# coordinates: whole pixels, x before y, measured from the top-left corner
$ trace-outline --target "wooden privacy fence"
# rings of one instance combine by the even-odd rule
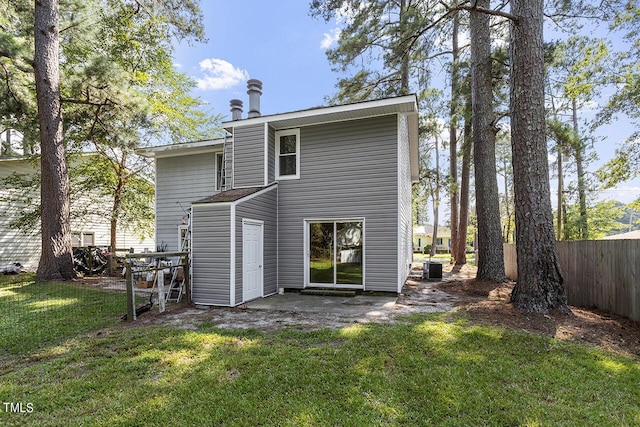
[[[570,305],[596,308],[636,320],[640,320],[640,240],[623,240],[565,241],[558,242],[558,254]],[[516,244],[504,244],[505,268],[508,279],[517,280]]]

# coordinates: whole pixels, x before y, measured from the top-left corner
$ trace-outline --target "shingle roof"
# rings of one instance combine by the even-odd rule
[[[215,195],[202,199],[193,202],[194,204],[207,203],[214,203],[233,202],[241,199],[257,192],[267,187],[263,186],[258,187],[241,188],[224,191]]]

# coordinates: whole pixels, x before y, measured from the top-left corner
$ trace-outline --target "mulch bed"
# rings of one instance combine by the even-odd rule
[[[586,342],[617,353],[640,356],[640,323],[627,318],[587,308],[571,307],[572,315],[566,315],[556,312],[546,314],[526,313],[518,311],[510,301],[511,292],[515,284],[511,282],[497,284],[490,281],[478,281],[474,279],[455,280],[455,273],[450,279],[437,285],[440,290],[449,293],[483,299],[460,305],[458,309],[466,314],[471,321],[540,333],[565,341],[578,342]]]

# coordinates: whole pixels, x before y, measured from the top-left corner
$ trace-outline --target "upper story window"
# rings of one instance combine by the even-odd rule
[[[300,129],[289,129],[291,130],[276,131],[275,135],[276,143],[275,141],[276,159],[275,165],[276,173],[276,179],[299,179],[300,157]]]
[[[217,191],[221,191],[223,186],[223,178],[224,180],[223,171],[223,154],[221,153],[216,153],[216,189]]]

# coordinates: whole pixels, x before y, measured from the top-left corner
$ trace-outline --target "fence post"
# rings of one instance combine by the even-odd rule
[[[125,260],[126,273],[125,277],[126,282],[127,298],[127,321],[130,322],[136,320],[135,305],[135,297],[132,278],[133,278],[130,260]]]
[[[165,311],[165,299],[164,276],[164,269],[162,265],[162,260],[158,259],[156,265],[156,282],[158,294],[159,312],[162,313]]]
[[[91,276],[93,276],[93,248],[92,246],[88,246],[87,248],[88,254],[88,267],[89,271],[88,275]]]
[[[113,251],[111,246],[108,246],[108,254],[109,252],[108,261],[108,275],[109,277],[113,276]]]

